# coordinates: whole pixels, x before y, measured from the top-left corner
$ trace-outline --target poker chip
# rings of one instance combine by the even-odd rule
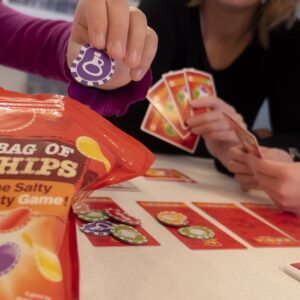
[[[13,270],[18,263],[20,259],[20,248],[17,244],[12,242],[9,242],[4,244],[0,245],[0,276],[2,276],[8,273]]]
[[[175,226],[184,226],[188,224],[188,221],[187,216],[181,213],[173,211],[162,211],[157,214],[157,219],[162,223],[166,225]]]
[[[77,213],[77,217],[82,221],[86,222],[90,222],[103,221],[108,219],[109,217],[105,212],[97,210],[90,210],[87,212],[81,213]]]
[[[74,203],[72,207],[74,212],[76,215],[82,213],[86,213],[90,210],[89,205],[88,203],[84,202],[76,202],[78,203]]]
[[[134,227],[122,224],[117,224],[110,228],[110,230],[111,234],[117,239],[123,242],[131,244],[136,244],[138,245],[147,243],[148,241],[147,237],[146,237],[136,230]]]
[[[213,238],[215,235],[214,231],[206,227],[202,226],[191,226],[187,227],[183,227],[177,230],[182,235],[190,238],[195,239],[205,240]]]
[[[106,208],[105,211],[106,214],[113,219],[119,222],[129,225],[133,226],[137,226],[141,225],[141,221],[138,219],[134,217],[129,215],[125,212],[115,208]]]
[[[80,230],[85,233],[88,234],[90,234],[96,236],[109,236],[111,227],[115,225],[112,222],[108,221],[97,221],[91,223],[85,224],[81,226],[80,225]]]
[[[86,86],[97,87],[107,82],[112,76],[114,72],[115,68],[115,62],[105,51],[94,48],[88,44],[83,46],[82,45],[79,55],[74,59],[70,69],[73,78],[78,82]]]

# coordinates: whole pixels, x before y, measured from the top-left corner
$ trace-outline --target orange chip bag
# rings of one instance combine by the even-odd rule
[[[71,262],[69,250],[70,246],[68,220],[68,214],[72,203],[95,189],[129,179],[145,173],[154,160],[154,155],[138,142],[83,105],[67,97],[50,95],[38,95],[34,96],[7,91],[0,89],[0,258],[0,299],[32,300],[36,299],[53,300],[63,300],[76,299],[77,297],[72,291]]]

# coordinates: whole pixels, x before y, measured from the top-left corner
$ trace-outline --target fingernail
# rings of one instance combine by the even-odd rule
[[[122,42],[119,40],[115,41],[114,40],[112,47],[112,51],[115,57],[118,58],[123,58],[124,54],[124,51],[125,49]]]

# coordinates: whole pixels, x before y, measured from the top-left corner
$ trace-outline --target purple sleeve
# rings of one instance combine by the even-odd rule
[[[82,86],[73,80],[66,63],[66,53],[71,27],[71,22],[47,20],[32,17],[22,14],[0,3],[0,43],[1,47],[0,54],[0,64],[19,69],[28,72],[38,74],[44,77],[68,82],[68,92],[71,97],[89,106],[102,115],[122,115],[126,113],[128,106],[145,98],[147,91],[152,81],[150,70],[140,82],[131,82],[127,86],[111,91],[106,91]]]

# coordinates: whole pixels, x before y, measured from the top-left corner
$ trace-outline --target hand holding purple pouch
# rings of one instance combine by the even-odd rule
[[[98,87],[102,85],[108,81],[112,76],[114,72],[115,68],[115,62],[105,51],[94,48],[88,44],[81,48],[80,52],[77,58],[74,59],[71,68],[71,73],[74,79],[78,82],[86,86],[94,87]]]

